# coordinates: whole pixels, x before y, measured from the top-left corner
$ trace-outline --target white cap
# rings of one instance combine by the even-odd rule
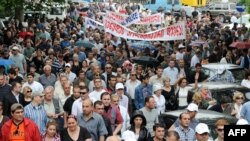
[[[223,66],[219,66],[217,73],[220,74],[221,74],[227,69]]]
[[[116,86],[116,90],[119,89],[124,89],[124,85],[121,83],[117,83]]]
[[[198,112],[198,105],[194,103],[190,103],[186,109],[189,111],[194,111]]]
[[[248,125],[249,124],[247,120],[243,119],[239,119],[236,124],[237,125]]]
[[[15,46],[11,49],[14,50],[19,50],[19,47]]]
[[[157,83],[158,84],[154,84],[153,87],[153,93],[159,90],[162,90],[163,88],[163,86],[161,84]]]
[[[209,133],[209,129],[207,124],[203,123],[199,123],[196,127],[195,130],[196,133],[201,134],[205,133]]]
[[[71,67],[71,64],[70,63],[66,63],[65,66],[66,67]]]

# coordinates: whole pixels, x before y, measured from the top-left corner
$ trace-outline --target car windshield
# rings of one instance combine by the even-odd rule
[[[245,75],[245,71],[242,69],[232,69],[234,70],[229,70],[233,73],[234,79],[235,77],[236,82],[240,82],[244,79]]]

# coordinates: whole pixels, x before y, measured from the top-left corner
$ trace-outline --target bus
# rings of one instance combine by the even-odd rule
[[[184,5],[196,7],[202,7],[206,6],[207,2],[207,0],[182,0],[182,4]]]
[[[180,11],[181,9],[182,3],[181,5],[181,0],[150,0],[145,3],[147,4],[144,4],[144,7],[151,10],[153,12],[157,12],[160,7],[163,9],[161,10],[168,11]]]

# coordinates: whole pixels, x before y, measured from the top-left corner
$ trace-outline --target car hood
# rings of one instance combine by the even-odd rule
[[[198,83],[198,87],[200,87],[204,85],[204,86],[209,87],[207,88],[211,90],[222,89],[237,88],[244,88],[244,87],[235,83],[228,83],[222,82],[224,83],[218,82],[200,82],[202,83]],[[190,84],[187,86],[189,90],[192,90],[193,86],[194,88],[194,83],[192,84]]]

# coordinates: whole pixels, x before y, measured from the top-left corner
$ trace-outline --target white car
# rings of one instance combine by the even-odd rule
[[[250,14],[245,14],[247,15],[243,15],[239,18],[237,20],[238,25],[237,28],[242,26],[242,24],[246,24],[244,25],[248,28],[250,28],[250,23],[249,18],[250,20]],[[234,25],[234,23],[230,23],[232,24],[228,24],[224,25],[224,29],[226,27],[230,27],[228,28],[232,29]]]

